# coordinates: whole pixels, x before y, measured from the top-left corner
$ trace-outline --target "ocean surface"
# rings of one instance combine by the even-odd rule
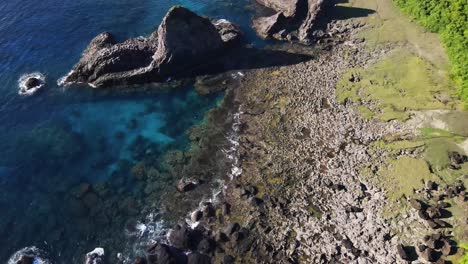
[[[101,245],[114,256],[119,252],[130,257],[144,241],[157,239],[162,229],[171,224],[159,215],[157,209],[148,207],[148,196],[156,200],[161,197],[158,193],[165,185],[174,185],[174,179],[168,179],[159,164],[169,150],[182,150],[188,147],[187,130],[204,119],[204,114],[222,99],[222,94],[200,96],[190,87],[164,92],[137,91],[125,94],[93,90],[88,87],[58,87],[57,80],[68,73],[92,38],[103,31],[112,32],[119,40],[148,35],[154,31],[169,8],[174,5],[183,5],[198,13],[212,17],[225,18],[241,25],[249,41],[257,45],[262,45],[249,28],[252,13],[247,0],[143,0],[139,1],[119,0],[5,0],[0,2],[0,243],[0,263],[6,262],[19,250],[24,249],[36,252],[54,263],[81,263],[84,254]],[[44,76],[46,84],[41,90],[30,96],[19,95],[18,81],[23,75],[37,72]],[[138,173],[143,166],[146,173]]]

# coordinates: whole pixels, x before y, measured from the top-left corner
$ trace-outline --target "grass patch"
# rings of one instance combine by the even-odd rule
[[[447,166],[451,164],[451,162],[448,155],[450,151],[455,151],[461,153],[465,152],[456,144],[455,144],[453,140],[441,138],[433,139],[427,141],[424,156],[425,160],[429,163],[433,171],[441,171],[448,167]]]
[[[395,201],[404,196],[409,197],[413,195],[414,190],[424,187],[424,181],[431,180],[437,180],[436,176],[431,173],[427,164],[424,160],[404,156],[396,160],[390,160],[389,165],[380,172],[380,176],[382,177],[382,186],[386,189],[388,197],[391,201]]]
[[[421,130],[420,128],[421,136],[426,139],[444,137],[452,137],[456,136],[456,135],[449,131],[443,129],[431,128],[422,128]]]
[[[461,258],[459,263],[462,264],[468,264],[468,243],[462,243],[461,245],[460,243],[460,248],[461,248],[465,250],[465,252],[462,258]]]
[[[417,141],[405,140],[390,142],[386,142],[381,140],[373,143],[375,147],[383,148],[392,150],[396,150],[411,149],[424,146],[425,145],[424,141]]]
[[[375,113],[367,107],[365,106],[359,106],[357,110],[358,110],[359,114],[360,113],[363,118],[368,119],[372,119],[375,115]]]
[[[407,111],[412,110],[446,109],[452,107],[451,103],[446,105],[437,100],[435,96],[440,93],[450,93],[452,85],[448,79],[440,76],[434,66],[427,61],[405,50],[400,49],[395,51],[387,58],[380,61],[368,69],[353,69],[344,75],[342,79],[337,86],[337,100],[342,102],[348,98],[356,102],[363,101],[370,101],[377,102],[376,116],[382,120],[386,121],[396,119],[401,120],[405,120],[409,118]],[[360,76],[361,81],[357,82],[351,81],[353,76]],[[369,112],[364,115],[370,116]]]

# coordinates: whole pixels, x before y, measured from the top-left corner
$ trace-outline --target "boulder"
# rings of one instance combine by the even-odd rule
[[[201,62],[206,62],[217,58],[220,53],[224,52],[226,47],[238,43],[242,35],[238,27],[225,20],[217,20],[214,25],[208,18],[201,17],[184,7],[176,6],[169,10],[156,32],[145,38],[141,37],[127,40],[117,44],[112,34],[107,32],[101,33],[93,39],[84,52],[79,62],[75,65],[70,73],[60,81],[61,84],[86,83],[94,87],[102,87],[153,82],[161,82],[171,78],[176,78],[198,68]]]
[[[434,182],[429,180],[430,181],[427,181],[425,185],[426,189],[431,191],[433,190],[437,190],[438,186],[437,183]]]
[[[168,241],[170,245],[183,250],[196,249],[198,245],[203,238],[203,234],[200,230],[192,229],[185,223],[182,224],[179,224],[169,231],[168,237]]]
[[[426,211],[422,209],[418,211],[418,215],[421,219],[426,220],[430,219],[429,218],[429,217]]]
[[[443,239],[443,245],[441,249],[441,253],[445,256],[447,256],[453,254],[453,249],[449,242],[445,239]]]
[[[425,238],[425,243],[429,248],[433,249],[437,249],[441,247],[441,243],[443,243],[439,240],[434,238],[434,237],[430,237],[426,239]]]
[[[206,238],[204,238],[204,239],[200,241],[197,248],[199,252],[206,254],[207,254],[211,253],[214,249],[214,247],[215,245],[213,240]]]
[[[175,6],[167,13],[158,29],[158,47],[153,57],[154,63],[157,67],[158,73],[164,76],[169,76],[188,67],[190,65],[194,65],[205,60],[210,56],[212,56],[222,50],[224,46],[220,35],[216,28],[209,19],[201,17],[186,8]]]
[[[188,264],[211,264],[211,259],[209,256],[205,255],[195,252],[188,254]]]
[[[40,86],[42,82],[38,78],[32,77],[30,78],[28,78],[25,83],[25,86],[27,89],[31,89],[35,87]]]
[[[253,22],[253,27],[259,36],[263,38],[272,38],[291,41],[297,38],[300,42],[309,43],[312,37],[316,22],[322,9],[326,1],[322,0],[257,0],[259,3],[276,11],[276,14],[268,17],[264,17],[256,18]]]
[[[429,207],[426,211],[429,217],[429,218],[433,219],[434,218],[440,218],[442,215],[442,213],[440,209],[436,207],[431,207],[433,206]]]
[[[406,251],[402,245],[400,243],[397,247],[397,252],[401,259],[405,260],[409,260],[410,259]]]
[[[203,213],[199,210],[194,211],[191,215],[191,221],[196,222],[200,221],[203,216]]]
[[[105,252],[103,248],[96,248],[92,251],[87,253],[86,256],[85,260],[85,264],[103,264],[104,262]]]
[[[268,17],[260,17],[256,19],[254,19],[253,23],[253,27],[259,36],[265,39],[271,38],[278,32],[285,28],[288,22],[285,16],[281,13],[277,13],[273,15]]]
[[[147,255],[147,260],[148,264],[162,264],[183,263],[187,263],[187,258],[183,251],[173,247],[163,244],[159,243],[155,243],[149,247],[146,251]]]
[[[449,157],[452,163],[455,164],[459,165],[464,163],[468,161],[468,156],[460,154],[460,153],[453,151],[449,153]]]
[[[174,227],[169,233],[168,238],[169,243],[174,246],[181,249],[187,249],[191,247],[191,238],[192,230],[185,224],[179,224]]]
[[[298,37],[300,41],[304,42],[308,42],[312,36],[313,29],[320,12],[325,1],[323,0],[308,0],[308,10],[307,15],[305,19],[301,25],[298,30]]]
[[[203,216],[207,218],[212,217],[214,217],[216,214],[216,210],[213,204],[209,202],[208,202],[204,204],[203,209],[202,207]]]
[[[429,262],[433,262],[437,260],[437,252],[430,248],[426,248],[425,250],[421,252],[421,257],[425,260]]]
[[[17,262],[16,260],[16,264],[33,264],[35,259],[33,256],[24,255],[23,254]]]
[[[200,183],[201,182],[197,179],[191,178],[187,179],[182,179],[177,183],[176,188],[178,191],[183,193],[186,192],[190,191],[196,188]]]
[[[424,203],[417,199],[410,199],[409,202],[411,206],[412,207],[417,210],[421,210],[425,208],[427,206]]]
[[[218,19],[218,20],[211,21],[215,27],[220,35],[222,40],[224,43],[224,45],[229,47],[234,46],[240,43],[242,39],[243,35],[243,33],[238,25],[234,24],[231,22],[225,19]]]
[[[426,220],[426,222],[431,229],[435,229],[440,228],[440,225],[434,221],[432,220]]]
[[[272,9],[283,14],[284,16],[289,17],[293,17],[297,16],[300,11],[304,6],[306,2],[306,0],[257,0],[258,3],[264,6]]]

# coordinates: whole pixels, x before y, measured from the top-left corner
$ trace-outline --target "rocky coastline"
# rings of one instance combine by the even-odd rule
[[[327,26],[325,37],[320,40],[315,49],[289,44],[280,45],[272,48],[294,53],[306,53],[314,58],[298,64],[247,71],[235,89],[228,89],[239,107],[238,164],[236,177],[228,181],[216,200],[204,203],[197,209],[189,214],[187,222],[182,221],[169,232],[168,245],[157,244],[149,250],[158,257],[146,263],[169,263],[174,260],[183,263],[406,263],[419,260],[424,263],[446,263],[448,257],[456,252],[457,244],[453,241],[449,225],[443,219],[442,206],[449,206],[442,200],[436,200],[440,207],[409,199],[403,201],[421,211],[419,215],[428,225],[423,226],[419,235],[409,239],[398,233],[403,223],[413,221],[411,215],[405,220],[386,216],[386,210],[391,202],[385,189],[364,176],[363,168],[384,166],[390,153],[383,150],[374,151],[373,143],[393,135],[416,136],[414,128],[397,120],[390,122],[366,119],[354,109],[356,101],[337,102],[336,87],[349,68],[367,67],[391,53],[391,47],[369,50],[358,34],[365,25],[359,21],[332,21]],[[415,193],[429,192],[428,197],[459,197],[461,203],[467,203],[463,183],[438,189],[426,180],[427,189]],[[347,82],[360,82],[359,76],[352,76]],[[190,252],[183,259],[177,259],[181,251]],[[180,249],[179,253],[172,253],[174,247]],[[420,225],[412,223],[412,227]]]
[[[425,179],[424,188],[414,191],[420,198],[402,197],[403,206],[412,208],[408,217],[388,217],[385,210],[392,204],[387,190],[365,175],[367,169],[376,176],[388,157],[395,154],[391,151],[374,147],[373,143],[387,140],[390,135],[404,139],[418,136],[415,128],[399,120],[387,122],[366,118],[356,109],[362,102],[337,100],[337,87],[349,69],[368,67],[392,52],[390,45],[369,50],[359,33],[369,25],[355,20],[329,20],[320,34],[312,32],[318,16],[325,8],[325,0],[289,1],[258,0],[259,4],[274,10],[275,15],[254,19],[253,27],[261,37],[292,42],[271,46],[262,51],[250,51],[263,58],[265,54],[284,55],[288,62],[270,61],[253,67],[250,61],[236,62],[222,74],[198,76],[195,86],[200,95],[225,90],[225,97],[220,105],[208,113],[205,122],[188,132],[193,148],[191,152],[168,155],[166,161],[180,180],[163,198],[161,204],[162,211],[169,211],[178,223],[167,233],[166,238],[147,247],[144,253],[129,262],[105,254],[99,247],[86,255],[86,264],[111,263],[153,264],[160,263],[376,263],[445,263],[457,250],[446,208],[455,201],[466,206],[466,194],[463,182],[441,186]],[[181,78],[210,73],[210,69],[188,71],[189,75],[181,74],[209,56],[224,60],[233,53],[223,53],[228,47],[239,52],[241,32],[237,26],[225,20],[210,21],[177,6],[169,12],[156,33],[146,39],[132,39],[116,45],[109,33],[103,33],[94,39],[70,75],[64,80],[68,83],[86,83],[98,87],[163,81],[170,77]],[[178,11],[201,24],[209,37],[195,37],[192,44],[204,42],[188,60],[183,47],[175,45],[183,33],[169,34],[172,16],[178,17]],[[468,160],[465,155],[450,152],[451,169],[459,170]],[[405,225],[422,229],[417,236],[405,237]],[[344,80],[351,83],[361,82],[360,76],[356,74]],[[416,152],[401,150],[398,155],[416,156]],[[219,190],[213,197],[207,194],[214,186]],[[173,209],[174,198],[182,205]],[[249,64],[240,74],[235,70]],[[132,65],[126,59],[139,58]],[[314,45],[314,47],[299,45],[295,42]]]

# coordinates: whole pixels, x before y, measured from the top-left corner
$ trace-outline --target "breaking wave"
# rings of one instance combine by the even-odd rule
[[[53,264],[47,258],[45,252],[34,246],[30,247],[26,247],[14,253],[9,259],[7,263],[8,264],[15,264],[20,263],[21,258],[26,257],[32,259],[32,263],[35,264]]]

